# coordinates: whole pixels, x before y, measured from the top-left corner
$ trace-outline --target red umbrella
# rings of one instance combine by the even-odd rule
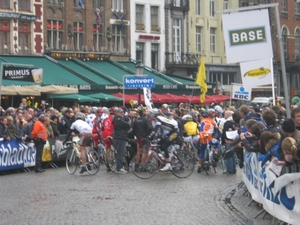
[[[190,101],[188,97],[186,96],[180,95],[182,96],[167,93],[166,95],[168,95],[171,99],[172,97],[172,101],[171,102],[178,103],[185,102],[183,103],[188,102]]]
[[[166,94],[158,94],[152,93],[152,99],[153,103],[168,103],[173,102],[173,98]]]
[[[116,94],[111,94],[116,97],[122,98],[124,97],[126,105],[127,104],[131,103],[130,102],[130,100],[134,100],[138,101],[139,97],[139,94],[124,94],[124,95],[123,97],[123,93],[114,93]],[[145,102],[144,101],[144,97],[142,93],[140,96],[141,103]]]

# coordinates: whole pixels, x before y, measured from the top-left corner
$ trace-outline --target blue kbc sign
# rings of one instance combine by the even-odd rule
[[[155,82],[154,77],[145,76],[141,77],[137,76],[132,76],[128,77],[124,77],[124,88],[154,88],[155,86]]]

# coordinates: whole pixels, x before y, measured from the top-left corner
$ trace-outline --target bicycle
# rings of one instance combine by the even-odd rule
[[[217,164],[219,157],[215,152],[215,148],[214,148],[208,144],[207,143],[207,147],[205,151],[204,156],[205,162],[204,160],[202,167],[204,171],[205,169],[206,174],[209,175],[208,170],[209,172],[210,168],[211,166],[216,174],[217,170],[217,168],[216,170]]]
[[[138,177],[142,179],[148,179],[152,177],[157,174],[160,169],[164,166],[166,162],[163,153],[160,149],[160,145],[156,145],[158,144],[154,142],[150,144],[149,148],[144,165],[140,165],[137,169],[135,165],[136,163],[135,156],[131,162],[131,167],[134,174]],[[170,161],[172,169],[171,171],[176,177],[181,178],[185,178],[191,175],[194,169],[195,164],[194,161],[194,157],[188,152],[184,150],[176,149],[173,144],[169,147],[170,151]]]
[[[69,151],[66,158],[66,168],[69,174],[74,174],[78,168],[82,167],[81,153],[78,149],[79,147],[77,142],[72,141],[68,141],[65,143],[66,149],[69,149]],[[86,153],[86,167],[87,171],[90,175],[94,175],[99,171],[100,167],[100,158],[98,152],[93,149],[93,141],[92,138],[89,142],[88,141],[89,145],[87,145],[85,155]]]
[[[195,146],[194,144],[191,136],[184,138],[183,141],[185,144],[181,147],[192,155],[194,156],[195,165],[197,163],[199,155],[199,151]]]

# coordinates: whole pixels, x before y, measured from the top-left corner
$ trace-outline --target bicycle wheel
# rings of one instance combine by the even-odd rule
[[[66,157],[66,168],[69,174],[74,174],[76,172],[78,164],[79,159],[78,158],[76,154],[76,151],[73,149],[69,151]]]
[[[93,150],[89,150],[91,151],[88,151],[87,156],[87,161],[86,163],[87,167],[87,171],[90,175],[94,175],[99,171],[100,167],[100,157],[97,151]]]
[[[186,151],[194,157],[194,159],[195,165],[198,161],[198,155],[199,157],[198,151],[195,147],[193,143],[191,142],[189,142],[188,144],[187,142]]]
[[[117,165],[116,158],[116,153],[114,149],[110,149],[110,153],[108,163],[109,169],[113,172],[117,171],[116,170]]]
[[[131,167],[134,174],[136,176],[142,179],[148,179],[154,176],[158,171],[160,167],[160,164],[158,159],[152,154],[150,158],[143,164],[145,165],[139,165],[139,167],[136,163],[136,157],[135,155],[131,162]]]
[[[193,173],[195,164],[195,159],[193,154],[192,156],[189,152],[185,151],[180,151],[176,153],[175,153],[171,160],[172,172],[176,177],[181,178],[185,178],[189,176]]]

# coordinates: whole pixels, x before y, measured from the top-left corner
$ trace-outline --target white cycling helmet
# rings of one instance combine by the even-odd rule
[[[191,115],[187,114],[188,115],[185,115],[181,118],[185,121],[192,121],[193,119]]]

